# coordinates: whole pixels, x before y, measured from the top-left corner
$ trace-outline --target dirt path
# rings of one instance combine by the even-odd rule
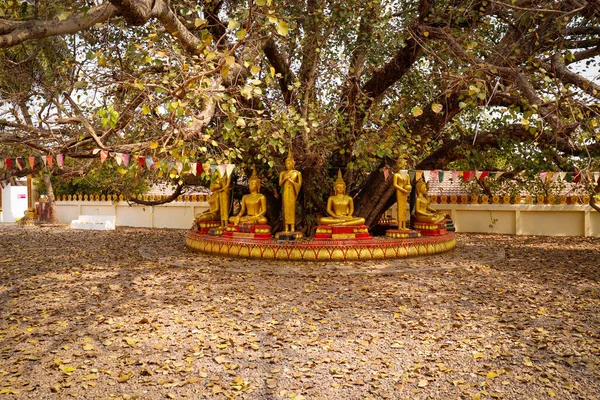
[[[301,264],[212,258],[193,253],[184,247],[184,232],[173,230],[118,229],[114,232],[91,232],[44,228],[27,229],[0,225],[0,397],[27,399],[163,399],[167,398],[314,399],[533,399],[598,399],[600,391],[600,240],[587,238],[554,238],[459,234],[455,252],[426,258],[368,263]]]

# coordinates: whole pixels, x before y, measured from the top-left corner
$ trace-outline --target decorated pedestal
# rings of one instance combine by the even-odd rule
[[[406,229],[407,230],[392,229],[388,229],[386,232],[386,237],[394,238],[398,239],[407,238],[414,238],[419,237],[422,235],[418,232],[419,231]]]
[[[274,239],[280,242],[291,242],[296,241],[302,239],[304,239],[304,236],[302,232],[277,232]]]
[[[438,223],[432,223],[416,222],[413,224],[413,228],[418,231],[424,236],[438,236],[443,235],[448,233],[446,226],[446,221]]]
[[[364,225],[352,226],[341,226],[321,225],[316,227],[315,240],[362,240],[371,238],[368,231],[368,226]]]
[[[225,230],[222,234],[222,238],[241,239],[267,240],[271,240],[271,227],[268,225],[247,225],[241,224],[237,225],[229,224],[225,229]]]
[[[210,221],[206,222],[195,222],[193,228],[193,230],[197,231],[201,233],[209,233],[209,231],[213,228],[218,228],[221,226],[220,221]]]

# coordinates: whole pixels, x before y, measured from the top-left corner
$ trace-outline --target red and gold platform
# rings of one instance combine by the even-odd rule
[[[372,237],[332,239],[328,238],[303,239],[292,242],[244,237],[235,237],[208,235],[190,229],[186,236],[186,245],[191,249],[208,254],[233,257],[305,261],[346,261],[392,259],[435,254],[444,252],[454,249],[456,245],[455,233],[451,232],[436,236],[427,236],[411,238]],[[334,233],[322,232],[327,235]],[[365,232],[355,232],[360,235]]]

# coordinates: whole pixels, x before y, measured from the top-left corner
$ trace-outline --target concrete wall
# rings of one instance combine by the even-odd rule
[[[445,212],[451,216],[455,224],[457,232],[490,233],[526,235],[568,236],[589,236],[600,237],[600,215],[588,205],[576,204],[545,205],[519,204],[431,204],[436,210]],[[131,205],[122,201],[57,201],[57,210],[60,223],[67,224],[81,215],[115,215],[116,225],[137,227],[187,229],[191,227],[194,215],[208,209],[208,203],[204,201],[181,201],[153,207],[149,206]],[[394,205],[391,215],[396,216],[397,212]]]
[[[81,215],[114,215],[117,226],[143,227],[150,228],[163,228],[186,229],[191,228],[194,215],[208,209],[208,202],[174,202],[158,206],[131,205],[123,201],[92,201],[56,201],[59,224],[67,224],[76,219]]]

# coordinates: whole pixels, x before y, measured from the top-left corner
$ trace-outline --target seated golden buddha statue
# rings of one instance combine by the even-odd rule
[[[434,209],[430,207],[430,203],[429,199],[427,195],[427,185],[423,180],[419,180],[416,185],[416,191],[417,195],[415,205],[415,209],[416,211],[415,216],[416,222],[429,223],[433,224],[438,223],[445,221],[445,214]]]
[[[319,219],[319,223],[322,225],[343,226],[347,226],[364,225],[365,219],[361,217],[353,217],[354,206],[352,197],[345,194],[346,186],[341,174],[341,170],[338,170],[338,175],[337,179],[334,183],[334,194],[328,198],[327,207],[327,214],[330,215]]]
[[[229,218],[229,222],[230,222],[236,225],[240,224],[251,225],[263,225],[268,223],[267,219],[265,216],[267,210],[266,203],[266,197],[259,192],[260,188],[260,181],[254,169],[252,175],[249,179],[248,182],[250,193],[243,196],[241,202],[241,208],[238,214]]]
[[[203,222],[220,221],[220,207],[219,194],[222,190],[220,180],[216,179],[211,181],[210,189],[212,193],[208,201],[209,205],[209,209],[201,213],[196,214],[195,218],[197,222]]]

